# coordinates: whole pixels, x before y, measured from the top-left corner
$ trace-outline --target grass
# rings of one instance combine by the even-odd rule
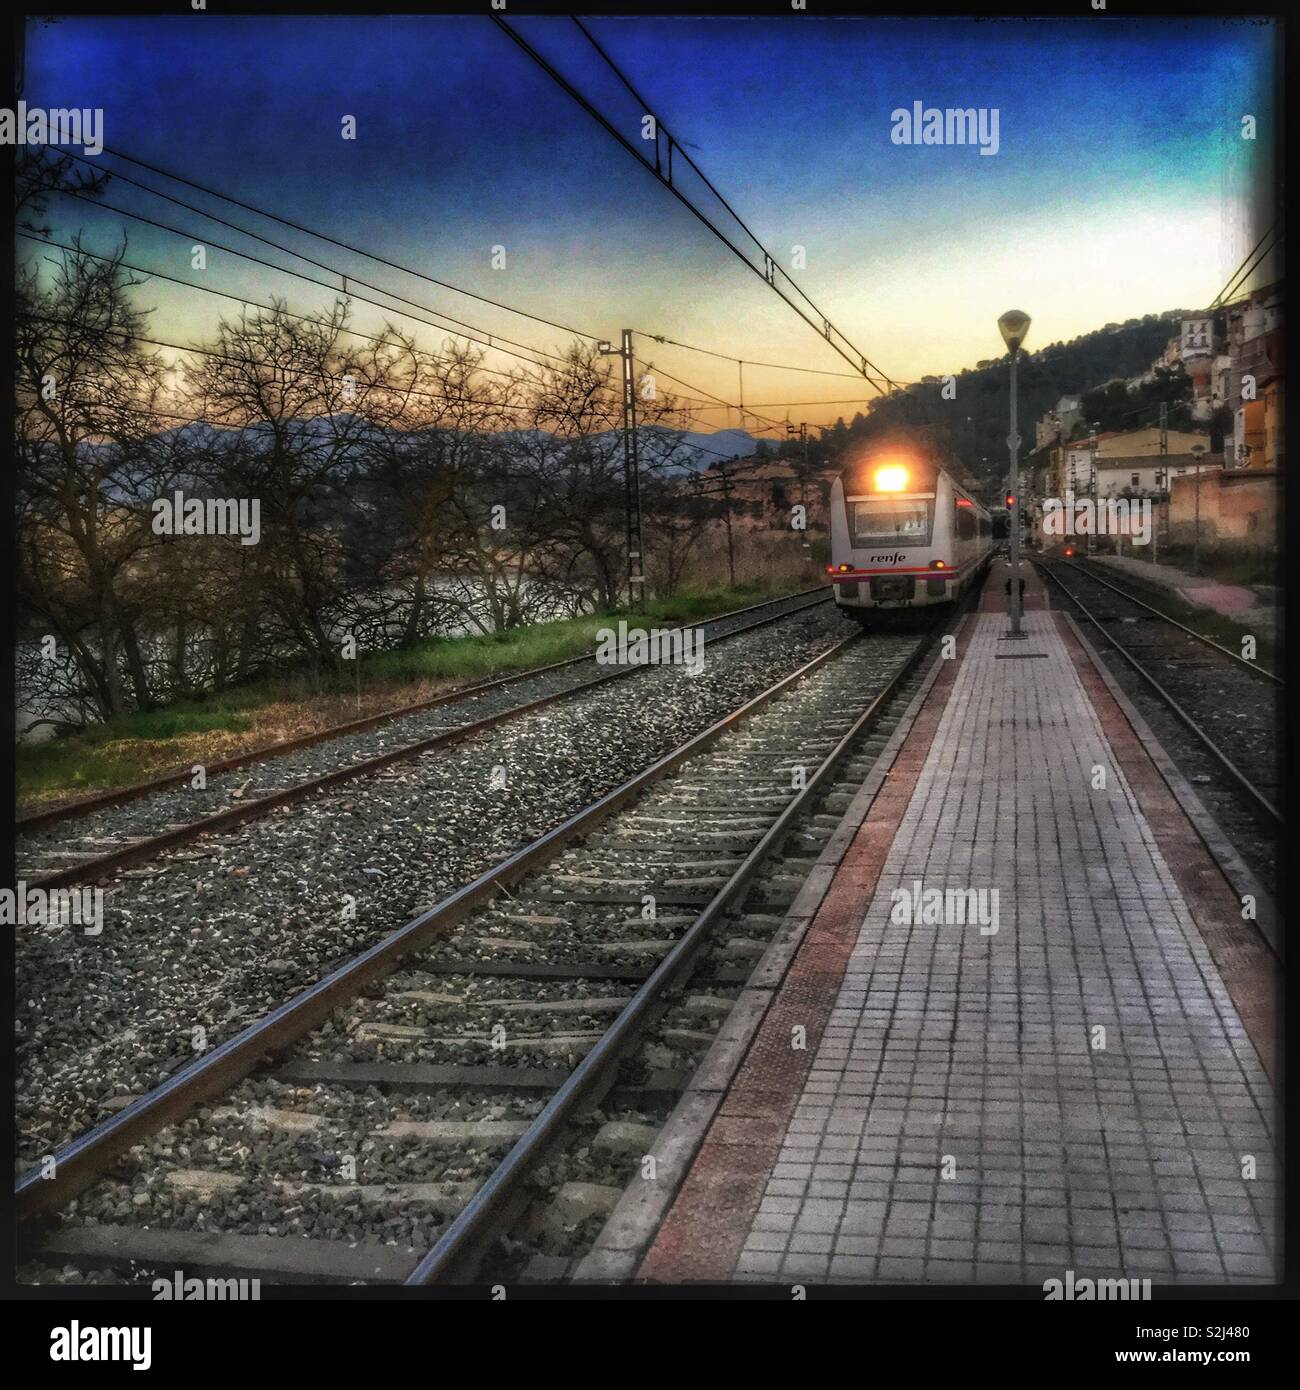
[[[636,613],[620,610],[528,626],[494,634],[432,639],[408,650],[363,654],[354,671],[343,676],[300,674],[259,682],[201,700],[178,701],[156,711],[133,713],[121,719],[40,744],[16,746],[16,788],[19,813],[28,813],[99,791],[123,787],[199,763],[211,763],[515,671],[558,662],[594,648],[597,630],[625,618],[632,625],[670,626],[694,621],[801,588],[758,581],[739,585],[703,587],[648,602]]]
[[[1207,547],[1201,554],[1200,578],[1223,584],[1247,587],[1258,584],[1276,586],[1278,582],[1276,554],[1270,551],[1241,552],[1226,548],[1216,549]],[[1159,552],[1159,565],[1179,569],[1189,574],[1194,574],[1194,549],[1189,545],[1161,545]],[[1140,548],[1129,547],[1124,550],[1125,557],[1151,562],[1151,556],[1139,554]]]
[[[1190,604],[1176,593],[1152,583],[1142,583],[1142,576],[1133,576],[1141,590],[1135,597],[1201,635],[1240,655],[1243,625],[1210,609]],[[1277,671],[1278,660],[1275,642],[1265,630],[1254,634],[1257,644],[1256,664],[1270,671]],[[1117,583],[1113,575],[1102,575]]]

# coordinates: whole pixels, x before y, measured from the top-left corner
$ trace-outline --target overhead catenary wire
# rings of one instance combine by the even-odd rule
[[[182,287],[221,298],[269,313],[278,313],[301,322],[318,322],[313,316],[222,290],[116,257],[102,255],[80,246],[76,246],[20,230],[17,235],[36,244],[61,250],[73,255],[81,255],[105,264],[116,264],[129,271],[163,280]],[[381,336],[340,324],[337,330],[341,333],[378,344],[388,342]],[[453,339],[465,336],[397,310],[388,310],[396,315],[449,334]],[[512,374],[479,363],[473,369],[484,374],[512,378]],[[348,291],[348,298],[383,309],[388,307]],[[533,365],[541,364],[521,358]],[[478,344],[478,339],[465,339]]]
[[[215,241],[209,237],[201,237],[174,226],[104,201],[65,189],[63,195],[106,210],[214,249],[222,251],[266,268],[316,285],[322,288],[370,303],[388,312],[410,317],[405,311],[355,295],[348,287],[331,285],[300,272]],[[515,357],[521,356],[517,349],[563,364],[567,359],[542,349],[491,333],[401,295],[352,276],[347,277],[366,288],[438,318],[444,318],[459,327],[452,329],[425,321],[426,326],[434,327]],[[295,256],[300,254],[252,233],[244,233],[270,245],[288,255]],[[328,272],[344,279],[344,273],[331,268]],[[534,359],[522,358],[536,365],[542,365]],[[483,333],[483,338],[474,338],[473,333]]]
[[[653,333],[646,330],[635,330],[640,336],[665,345],[735,363],[742,362],[746,365],[766,369],[823,375],[841,379],[862,380],[861,373],[852,373],[835,370],[758,361],[679,341],[662,334]],[[911,385],[917,383],[894,383],[898,385]]]
[[[358,383],[368,394],[383,393],[460,405],[480,405],[491,408],[537,414],[537,407],[469,396],[441,394],[401,385],[385,385],[367,381]],[[274,370],[277,364],[221,352],[191,344],[183,344],[121,329],[97,330],[118,339],[205,357],[241,366]],[[212,423],[201,417],[187,416],[172,412],[161,412],[130,403],[122,408],[145,414],[156,414],[197,423]],[[693,442],[684,446],[693,451],[728,460],[746,456],[724,453]],[[671,434],[676,432],[669,425],[647,424],[639,427],[638,432]],[[318,380],[336,381],[331,374],[297,366],[297,371]],[[63,321],[37,314],[30,316],[33,321],[55,325]],[[596,416],[614,426],[617,417],[610,413]],[[671,413],[683,415],[688,421],[692,420],[691,411],[675,411]]]
[[[274,364],[146,336],[120,329],[97,330],[120,339],[226,361],[245,367],[273,368]],[[253,419],[238,426],[227,426],[211,418],[164,410],[131,402],[100,402],[94,404],[109,412],[119,409],[125,413],[205,425],[215,429],[248,428],[267,423],[265,419]],[[400,386],[383,386],[364,382],[368,392],[384,392],[405,397],[424,398],[452,404],[483,405],[492,408],[537,414],[537,407],[462,396],[448,396]],[[734,454],[726,454],[695,442],[679,441],[675,447],[729,461],[742,461],[757,467],[767,461]],[[678,432],[668,425],[644,424],[638,427],[638,435],[671,435]],[[595,415],[596,419],[607,424],[611,432],[617,428],[617,415],[611,412]],[[337,380],[329,374],[300,367],[294,369],[319,380]],[[42,315],[31,315],[33,321],[56,325],[62,321]],[[667,466],[667,459],[651,464],[652,468]]]
[[[217,221],[238,233],[259,241],[286,255],[302,260],[339,278],[342,283],[338,288],[289,267],[280,266],[252,254],[146,216],[107,202],[98,197],[92,198],[70,189],[61,190],[67,196],[178,236],[230,254],[266,268],[351,298],[420,323],[534,365],[541,365],[535,358],[523,356],[519,349],[567,366],[567,359],[528,344],[523,344],[474,325],[470,325],[448,314],[366,281],[347,276],[344,272],[274,241],[163,193],[151,189],[135,180],[136,185],[202,216]],[[347,283],[349,278],[366,288],[438,318],[443,318],[458,327],[452,328],[415,317],[407,311],[383,304],[356,293]],[[703,391],[704,389],[660,369],[655,369],[669,380],[693,390]],[[708,401],[745,413],[743,405],[738,406],[706,391]],[[765,422],[770,428],[782,428],[782,422],[757,414],[755,418]],[[184,285],[192,282],[175,281]],[[140,273],[153,273],[143,269]],[[176,277],[163,276],[172,280]]]
[[[1267,256],[1274,251],[1284,238],[1282,234],[1277,232],[1277,224],[1274,223],[1247,254],[1227,282],[1207,308],[1211,311],[1223,306],[1231,295],[1237,291],[1245,283]],[[1265,248],[1265,243],[1275,236],[1274,244]]]
[[[276,308],[248,298],[179,278],[157,270],[120,259],[99,254],[82,247],[73,246],[31,233],[19,232],[20,236],[38,245],[55,247],[72,255],[83,255],[105,264],[118,264],[139,274],[154,276],[182,286],[227,299],[268,312],[277,312]],[[446,329],[443,325],[433,324],[406,311],[393,308],[348,290],[349,297],[428,327],[434,327],[455,337],[462,337],[471,342],[485,346],[496,346],[491,344],[481,344],[478,339]],[[334,288],[316,279],[285,267],[279,267],[260,258],[232,248],[218,247],[236,256],[304,281],[337,292]],[[340,325],[339,331],[381,344],[382,338]],[[670,374],[655,367],[655,372],[669,380],[696,390],[704,389],[681,380]],[[737,409],[736,405],[719,397],[712,396],[708,399],[715,404],[713,408]],[[289,317],[306,322],[312,321],[311,317],[284,308],[278,311]],[[784,428],[783,422],[773,420],[769,417],[755,416],[760,420],[766,421],[764,428]],[[480,365],[475,370],[509,378],[509,374]],[[185,345],[160,343],[161,346],[169,346],[179,351],[202,351]],[[508,353],[533,366],[547,365],[515,353]],[[707,404],[700,398],[679,398],[697,405]],[[188,238],[189,234],[162,225],[161,229],[171,231]],[[555,358],[556,363],[567,366],[567,359]],[[683,410],[678,412],[691,417],[691,412]],[[217,246],[214,242],[208,241],[206,245]],[[717,457],[729,457],[718,453]],[[708,424],[703,421],[695,421],[701,424]],[[95,206],[105,206],[96,202]],[[118,211],[115,207],[108,210]]]
[[[478,293],[286,217],[268,209],[227,194],[207,184],[158,166],[107,144],[104,152],[152,173],[359,256],[442,288],[529,320],[592,342],[604,341],[603,337]],[[107,170],[109,176],[243,234],[255,238],[339,276],[344,274],[302,253],[283,248],[253,232],[114,168]],[[818,374],[850,379],[861,379],[861,373],[848,373],[798,365],[745,360],[751,366],[778,371]],[[732,355],[641,330],[641,336],[681,349],[734,362],[741,360]],[[54,146],[62,154],[102,174],[103,166],[60,146]]]
[[[783,271],[754,235],[641,98],[636,98],[646,112],[654,117],[657,130],[663,130],[670,143],[670,154],[675,149],[722,204],[764,256],[764,267],[760,267],[671,181],[671,172],[666,176],[657,161],[653,166],[590,101],[498,14],[491,13],[491,20],[604,129],[755,274],[761,277],[787,305],[822,336],[837,353],[883,394],[885,387],[893,388],[896,384],[839,331],[794,280]],[[822,320],[819,325],[775,282],[778,273]],[[630,83],[592,39],[593,44],[629,90],[636,94]],[[872,376],[869,367],[877,374]]]
[[[129,341],[201,356],[246,367],[280,370],[279,364],[241,357],[194,345],[180,344],[121,329],[97,329],[96,331]],[[400,396],[434,400],[460,404],[482,405],[500,409],[538,413],[535,406],[517,405],[486,399],[458,395],[450,396],[401,385],[382,385],[368,381],[362,381],[357,384],[370,392],[385,392]],[[331,374],[296,365],[294,371],[320,380],[337,381]],[[30,315],[32,321],[56,324],[62,321],[40,315]]]
[[[147,162],[109,145],[104,145],[105,152],[161,176],[278,223],[291,229],[450,291],[513,314],[590,341],[600,341],[599,337],[464,288],[358,247],[331,235],[221,192],[209,186]],[[111,175],[188,208],[173,196],[152,188],[116,170],[110,170]],[[220,221],[215,215],[191,208],[202,215]],[[75,154],[71,157],[87,162]]]

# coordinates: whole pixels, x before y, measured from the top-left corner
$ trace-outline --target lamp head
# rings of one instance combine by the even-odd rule
[[[1018,352],[1027,334],[1031,321],[1030,317],[1021,310],[1009,310],[998,319],[998,326],[1005,343],[1012,354]]]

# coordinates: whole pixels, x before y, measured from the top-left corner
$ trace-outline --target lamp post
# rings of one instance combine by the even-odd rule
[[[1018,454],[1020,442],[1017,414],[1017,370],[1018,354],[1031,322],[1029,316],[1018,310],[1010,310],[998,319],[998,327],[1010,354],[1010,427],[1007,441],[1009,452],[1010,505],[1009,509],[1011,579],[1008,607],[1012,638],[1022,638],[1021,623],[1020,562],[1020,512]]]

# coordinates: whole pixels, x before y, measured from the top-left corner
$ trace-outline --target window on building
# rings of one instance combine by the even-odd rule
[[[1131,485],[1136,488],[1140,483],[1140,474],[1136,472],[1131,473]]]

